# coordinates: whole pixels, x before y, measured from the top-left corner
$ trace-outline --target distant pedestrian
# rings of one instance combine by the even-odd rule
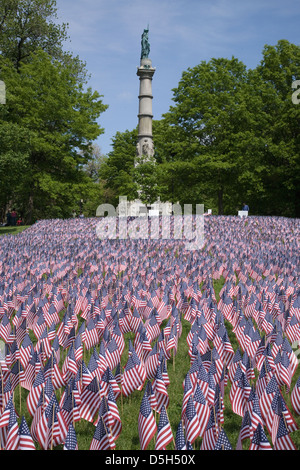
[[[14,226],[16,225],[17,215],[17,214],[14,208],[13,209],[11,213],[11,225]]]
[[[244,201],[242,210],[245,211],[249,212],[249,207]]]
[[[11,224],[11,212],[9,209],[6,215],[7,220],[7,224],[5,225],[10,226]]]

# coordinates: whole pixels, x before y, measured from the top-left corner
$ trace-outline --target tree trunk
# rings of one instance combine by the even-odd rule
[[[300,218],[300,191],[298,190],[296,191],[295,202],[295,216],[296,218]]]
[[[223,187],[218,190],[218,213],[219,215],[223,215],[223,191],[224,193]]]
[[[29,197],[28,204],[27,212],[26,214],[24,223],[27,225],[31,225],[33,221],[33,208],[34,210],[33,201],[33,196],[32,193]]]

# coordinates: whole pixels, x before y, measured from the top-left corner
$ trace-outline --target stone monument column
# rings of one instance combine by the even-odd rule
[[[148,33],[149,29],[145,29],[143,33],[141,43],[142,47],[140,65],[137,70],[137,74],[139,77],[140,82],[139,93],[138,134],[138,140],[136,148],[136,157],[142,157],[146,160],[151,158],[154,154],[153,138],[152,133],[152,121],[153,117],[152,110],[152,102],[153,98],[152,93],[152,79],[156,69],[152,67],[152,60],[148,57],[150,50],[150,46],[148,40]]]
[[[140,162],[146,162],[151,160],[154,156],[154,150],[152,130],[152,102],[153,98],[152,93],[152,80],[155,70],[149,57],[150,47],[148,37],[149,28],[144,30],[141,41],[141,51],[140,64],[136,71],[140,81],[139,92],[138,133],[138,137],[136,145],[136,153],[135,166],[138,166]],[[120,218],[130,216],[136,217],[150,215],[172,215],[172,204],[167,202],[162,203],[159,198],[149,207],[142,203],[141,190],[138,190],[138,199],[134,200],[122,200],[119,205],[117,211]]]

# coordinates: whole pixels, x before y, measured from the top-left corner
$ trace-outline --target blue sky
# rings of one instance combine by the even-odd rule
[[[97,141],[102,153],[107,154],[111,149],[111,138],[119,131],[132,130],[138,123],[138,103],[139,81],[136,73],[140,58],[142,33],[149,23],[150,58],[156,70],[153,79],[153,111],[154,119],[160,119],[172,104],[172,89],[177,87],[183,71],[193,67],[203,61],[208,61],[213,57],[235,57],[242,61],[249,68],[253,68],[261,61],[264,44],[274,45],[281,39],[285,39],[299,45],[300,3],[296,0],[133,0],[57,0],[58,20],[69,24],[68,32],[71,40],[65,44],[65,48],[85,61],[90,77],[88,85],[103,96],[102,101],[110,107],[99,117],[99,124],[106,130]]]

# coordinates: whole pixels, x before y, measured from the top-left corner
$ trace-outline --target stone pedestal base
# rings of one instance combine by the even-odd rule
[[[117,215],[120,217],[137,217],[144,216],[167,215],[172,215],[172,203],[166,202],[161,202],[159,199],[150,205],[145,205],[141,200],[137,199],[136,200],[130,201],[125,200],[121,202],[117,208]]]

